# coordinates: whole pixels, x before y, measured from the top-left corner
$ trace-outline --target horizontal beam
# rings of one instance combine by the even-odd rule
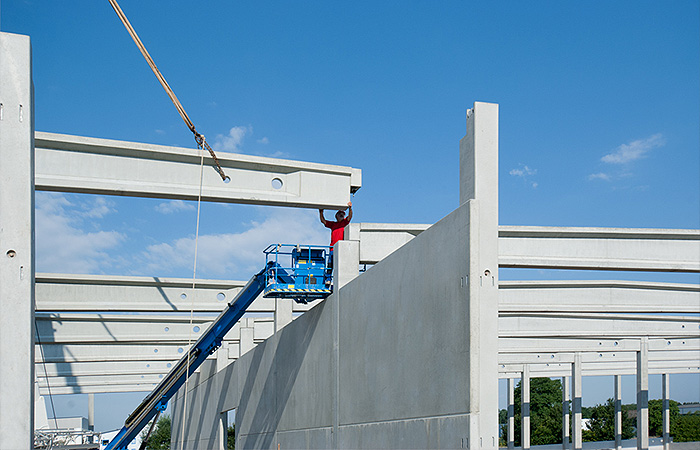
[[[636,365],[628,364],[609,367],[593,366],[589,368],[582,367],[582,376],[602,376],[625,375],[636,375]],[[546,366],[536,365],[530,365],[530,373],[531,377],[556,377],[571,376],[571,368],[570,364],[563,364],[559,365]],[[648,373],[653,375],[664,374],[691,374],[700,373],[700,367],[697,362],[693,365],[683,366],[675,366],[661,365],[657,367],[649,366]],[[520,378],[523,369],[523,365],[499,366],[499,378],[503,379],[510,378]]]
[[[140,197],[193,200],[198,198],[200,182],[200,150],[41,132],[35,132],[35,190],[132,196]],[[361,170],[349,167],[294,161],[231,153],[217,152],[217,156],[223,169],[230,178],[230,182],[224,183],[212,166],[213,162],[207,154],[203,161],[207,166],[203,172],[202,197],[204,201],[313,208],[344,208],[350,199],[350,194],[361,187]]]
[[[639,337],[644,336],[661,338],[680,337],[696,337],[700,329],[700,317],[656,316],[645,316],[594,314],[543,314],[499,313],[499,337],[588,337],[592,338],[603,337],[610,338]]]
[[[133,384],[113,385],[95,386],[73,387],[68,387],[64,386],[60,387],[39,387],[39,394],[43,396],[52,395],[88,394],[117,393],[140,392],[151,392],[157,385],[157,383],[150,384],[145,383],[143,384]]]
[[[499,226],[499,267],[514,268],[571,269],[682,272],[700,272],[700,261],[697,256],[700,252],[700,230],[564,227]],[[357,223],[350,226],[347,238],[360,241],[360,264],[375,264],[430,226],[426,224],[395,224]]]
[[[190,326],[190,318],[184,315],[172,316],[126,315],[99,314],[95,315],[85,314],[37,314],[35,319],[41,344],[100,343],[131,343],[150,344],[195,342],[213,321],[211,317],[194,317]],[[254,318],[254,340],[263,340],[274,334],[274,319],[269,317]],[[240,336],[241,321],[232,328],[227,336],[231,338]]]
[[[591,311],[615,313],[663,313],[696,314],[700,303],[700,285],[643,282],[633,281],[499,281],[499,312],[586,312]]]
[[[59,274],[36,274],[35,294],[36,298],[36,311],[41,312],[88,311],[115,312],[190,312],[191,307],[195,313],[220,313],[242,288],[246,282],[222,280],[196,280],[194,292],[192,288],[192,279],[120,276]],[[251,313],[273,313],[275,309],[275,299],[258,297],[247,311]],[[299,304],[290,299],[293,306],[293,312],[302,312],[311,308],[313,304]]]
[[[574,363],[575,353],[552,353],[548,354],[532,353],[517,354],[511,353],[499,354],[498,360],[499,364],[541,364],[566,363]],[[627,362],[635,364],[638,352],[628,351],[620,352],[581,352],[581,363],[586,364],[617,363]],[[687,365],[688,361],[693,361],[697,364],[700,363],[700,349],[691,349],[687,350],[656,352],[649,352],[649,361],[659,362],[687,362],[681,365]]]
[[[520,354],[533,353],[542,355],[571,352],[605,352],[640,351],[640,339],[626,338],[619,339],[598,337],[594,336],[589,338],[530,337],[499,337],[499,354],[512,353]],[[648,340],[648,347],[650,352],[663,351],[692,350],[700,350],[700,337],[675,338],[652,338]]]
[[[499,267],[528,268],[615,270],[663,271],[676,272],[700,272],[700,230],[640,229],[550,227],[499,226]]]

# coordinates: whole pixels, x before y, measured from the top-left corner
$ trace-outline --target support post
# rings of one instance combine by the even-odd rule
[[[254,347],[254,318],[245,318],[241,320],[240,337],[239,346],[240,344],[240,356],[244,355]]]
[[[615,375],[614,378],[615,409],[614,413],[615,421],[614,429],[615,437],[615,446],[616,450],[621,450],[622,446],[622,390],[621,375]]]
[[[670,403],[669,401],[670,397],[670,393],[669,374],[662,374],[662,378],[663,418],[662,416],[663,424],[663,429],[662,433],[663,437],[663,450],[669,450],[670,446]]]
[[[33,199],[34,179],[34,127],[31,49],[29,37],[0,32],[0,448],[5,449],[33,448],[34,408],[34,251],[33,239],[34,227],[34,203]]]
[[[469,228],[469,284],[469,327],[470,331],[469,354],[469,389],[470,421],[468,442],[471,448],[486,449],[498,449],[498,404],[493,400],[498,398],[498,333],[478,332],[478,330],[498,330],[498,190],[499,108],[497,104],[474,102],[474,108],[467,112],[467,134],[460,140],[460,205],[468,202],[472,203],[474,214],[470,219]]]
[[[90,393],[89,395],[88,393],[88,428],[90,431],[94,431],[94,426],[95,420],[94,422],[95,406],[95,400],[94,393]]]
[[[529,365],[525,364],[522,374],[521,389],[521,419],[522,423],[521,428],[521,445],[523,450],[530,450],[530,380]]]
[[[563,450],[568,450],[570,447],[570,403],[571,405],[570,396],[570,378],[565,375],[562,379],[562,446]]]
[[[582,378],[581,353],[575,353],[574,358],[574,362],[572,365],[572,385],[573,413],[572,436],[573,440],[572,445],[573,449],[578,450],[582,450]]]
[[[515,407],[514,384],[514,378],[507,378],[508,399],[507,420],[507,444],[509,449],[515,449],[515,423],[514,419]]]
[[[642,337],[640,344],[640,349],[637,353],[637,437],[637,450],[648,450],[649,444],[648,409],[648,337]]]
[[[346,284],[351,281],[359,275],[359,262],[360,258],[359,251],[359,241],[341,240],[334,245],[333,256],[333,268],[334,272],[333,276],[334,292],[336,292]]]
[[[293,300],[289,299],[275,298],[274,326],[275,332],[279,332],[282,328],[291,322],[293,317]]]

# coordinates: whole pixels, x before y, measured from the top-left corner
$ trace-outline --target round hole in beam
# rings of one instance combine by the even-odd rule
[[[193,326],[193,330],[196,334],[197,333],[200,331],[200,327],[199,326],[195,326],[194,328]]]
[[[283,181],[279,178],[273,178],[271,182],[272,187],[277,190],[281,189],[283,186]]]
[[[221,301],[225,300],[226,296],[223,292],[221,292],[217,294],[217,300]]]

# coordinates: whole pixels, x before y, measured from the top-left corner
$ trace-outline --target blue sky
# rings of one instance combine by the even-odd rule
[[[465,134],[466,111],[476,100],[500,103],[500,224],[515,225],[700,228],[700,7],[697,1],[481,2],[454,1],[370,2],[120,1],[122,7],[200,132],[219,150],[351,166],[363,169],[363,187],[353,199],[356,222],[434,223],[458,206],[458,141]],[[194,147],[192,137],[106,0],[59,2],[5,0],[0,9],[0,30],[32,36],[36,130],[177,146]],[[42,271],[191,277],[195,210],[193,203],[154,200],[40,193],[37,197],[37,270]],[[233,205],[202,205],[199,277],[245,279],[260,265],[266,243],[282,241],[325,244],[328,237],[313,211]],[[695,276],[676,278],[684,282],[699,282]]]

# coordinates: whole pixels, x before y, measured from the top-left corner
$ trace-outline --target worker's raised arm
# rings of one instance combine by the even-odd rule
[[[325,226],[327,223],[326,219],[324,217],[324,211],[323,209],[319,209],[319,215],[321,223]]]
[[[348,202],[348,207],[349,211],[347,217],[348,222],[351,221],[352,217],[353,217],[352,202]]]

